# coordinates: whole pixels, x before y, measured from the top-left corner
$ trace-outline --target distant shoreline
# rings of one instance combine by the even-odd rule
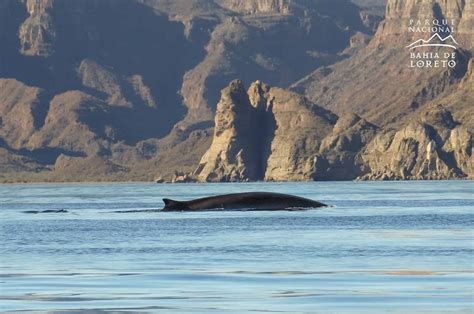
[[[171,182],[167,182],[157,183],[153,181],[25,181],[20,181],[10,182],[0,181],[0,185],[41,185],[46,185],[50,184],[53,185],[57,184],[72,185],[106,184],[144,184],[167,185],[193,185],[222,184],[245,184],[262,183],[287,184],[310,183],[319,183],[323,182],[327,183],[342,182],[424,182],[431,181],[435,182],[444,181],[474,181],[472,178],[454,178],[452,179],[435,179],[431,180],[425,179],[399,180],[400,179],[386,180],[332,180],[310,181],[251,181],[229,182],[179,182],[175,183]]]

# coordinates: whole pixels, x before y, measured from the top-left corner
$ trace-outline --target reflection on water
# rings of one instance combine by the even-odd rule
[[[474,239],[473,232],[474,184],[470,181],[450,181],[446,182],[345,182],[212,184],[84,184],[0,185],[0,310],[61,313],[88,310],[119,313],[141,312],[218,313],[226,312],[341,313],[473,313],[473,261]],[[162,207],[161,197],[185,200],[214,194],[244,191],[270,191],[294,194],[334,205],[328,208],[298,212],[238,212],[160,213],[154,210]]]

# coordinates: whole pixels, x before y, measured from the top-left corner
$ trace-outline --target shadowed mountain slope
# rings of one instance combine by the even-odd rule
[[[241,180],[312,180],[424,178],[458,178],[472,175],[472,81],[473,1],[388,0],[383,23],[380,7],[386,0],[79,0],[2,0],[0,6],[0,180],[7,181],[153,180],[158,177],[162,180],[236,181]],[[410,56],[407,45],[420,38],[406,32],[406,26],[412,16],[429,19],[454,19],[456,32],[452,34],[458,45],[455,53],[456,67],[413,70],[406,66]],[[446,52],[442,46],[434,51]]]
[[[358,51],[354,56],[330,66],[321,68],[292,85],[292,89],[305,95],[310,99],[336,112],[353,111],[383,126],[397,126],[403,123],[409,114],[419,111],[425,105],[447,93],[462,81],[466,74],[473,50],[474,1],[443,1],[425,0],[421,1],[401,0],[388,0],[385,18],[374,37],[366,47]],[[453,28],[457,31],[452,34],[460,46],[455,50],[444,47],[430,47],[418,50],[411,50],[406,47],[418,39],[430,39],[432,32],[422,33],[409,32],[410,20],[430,21],[442,18],[454,22]],[[411,53],[437,53],[442,56],[446,53],[450,55],[454,53],[456,65],[452,67],[424,67],[420,68],[411,66]],[[450,34],[443,34],[443,39]]]
[[[285,87],[317,68],[347,57],[346,49],[352,45],[351,38],[358,34],[370,37],[373,31],[361,9],[349,1],[341,1],[335,6],[326,0],[281,0],[275,1],[255,0],[82,0],[5,0],[0,3],[0,131],[2,152],[20,157],[5,159],[2,175],[7,180],[29,175],[19,174],[18,170],[31,168],[14,166],[26,158],[38,164],[39,173],[30,176],[42,180],[95,180],[104,172],[104,179],[153,179],[156,173],[169,178],[176,169],[192,170],[209,143],[213,117],[220,90],[237,76],[247,83],[260,79]],[[175,158],[187,151],[187,158]],[[88,165],[99,170],[86,171]]]

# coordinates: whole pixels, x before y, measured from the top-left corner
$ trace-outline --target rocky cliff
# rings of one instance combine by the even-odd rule
[[[331,130],[332,126],[336,119],[336,116],[322,108],[310,102],[301,96],[279,88],[273,88],[268,91],[265,101],[270,117],[266,119],[275,122],[269,125],[270,129],[265,132],[272,134],[269,155],[266,162],[265,180],[278,181],[285,181],[312,180],[317,178],[320,171],[320,161],[318,158],[317,153],[324,138]]]
[[[382,132],[367,146],[362,157],[370,169],[370,173],[364,176],[365,179],[448,179],[468,177],[473,178],[474,160],[472,153],[472,131],[454,120],[450,112],[441,106],[427,109],[422,116],[397,131]]]
[[[255,108],[251,104],[245,91],[240,81],[232,81],[229,86],[222,91],[221,99],[217,105],[214,132],[214,137],[210,148],[203,156],[199,165],[193,174],[203,181],[235,181],[256,180],[260,179],[259,152],[257,130],[258,122],[256,118]]]
[[[258,81],[254,82],[246,92],[240,81],[233,81],[223,92],[216,111],[214,137],[211,146],[202,159],[194,174],[200,181],[282,180],[312,180],[318,171],[315,157],[322,139],[329,131],[336,117],[323,109],[309,102],[301,96],[279,88],[271,88],[267,85]]]
[[[199,181],[238,181],[257,180],[280,181],[366,179],[448,179],[473,177],[474,161],[472,150],[472,130],[453,118],[452,113],[442,105],[431,105],[408,121],[398,130],[380,128],[354,114],[344,114],[339,117],[296,94],[280,88],[273,88],[258,81],[253,83],[246,93],[240,81],[233,81],[223,92],[216,111],[214,137],[211,145],[202,158],[198,167],[190,176]]]
[[[337,122],[329,135],[325,137],[320,148],[320,156],[322,156],[324,163],[324,171],[320,173],[319,179],[324,180],[344,180],[357,178],[367,173],[369,170],[366,164],[361,157],[361,153],[366,146],[371,143],[376,134],[380,131],[379,127],[352,113],[345,113],[338,118]]]

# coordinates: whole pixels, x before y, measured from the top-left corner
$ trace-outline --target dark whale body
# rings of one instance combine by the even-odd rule
[[[60,209],[56,210],[41,210],[43,211],[37,210],[33,210],[23,211],[23,213],[32,214],[50,213],[68,213],[68,211],[64,209]]]
[[[309,199],[291,195],[277,193],[263,192],[249,192],[247,193],[240,193],[221,195],[196,199],[188,201],[177,201],[169,199],[163,199],[165,206],[161,211],[194,211],[217,210],[252,210],[256,211],[261,210],[293,210],[315,208],[326,206],[325,204]]]

